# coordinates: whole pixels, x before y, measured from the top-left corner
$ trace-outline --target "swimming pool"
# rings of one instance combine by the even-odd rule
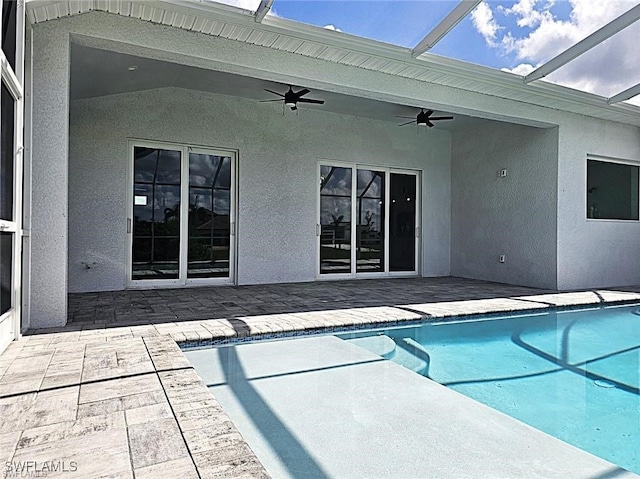
[[[417,327],[392,329],[377,332],[340,335],[345,339],[543,431],[633,472],[640,473],[640,305],[572,311],[550,312],[524,316],[490,318],[470,321],[425,323]]]

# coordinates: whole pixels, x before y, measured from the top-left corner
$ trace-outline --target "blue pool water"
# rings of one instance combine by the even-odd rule
[[[403,365],[446,386],[578,447],[636,473],[640,472],[640,305],[547,313],[535,315],[455,322],[429,323],[414,327],[339,336]]]

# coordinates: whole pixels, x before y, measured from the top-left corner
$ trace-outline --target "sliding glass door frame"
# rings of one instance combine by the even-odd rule
[[[24,145],[24,132],[25,78],[24,63],[25,14],[24,2],[1,0],[0,7],[0,30],[2,41],[0,47],[1,79],[2,89],[0,127],[2,131],[2,158],[0,162],[2,182],[0,205],[0,255],[2,262],[0,269],[2,291],[0,301],[0,355],[11,342],[19,339],[22,332],[22,320],[26,310],[22,308],[23,294],[23,281],[22,268],[23,242],[28,241],[29,232],[23,229],[23,169],[25,160]]]
[[[162,288],[209,285],[235,284],[237,267],[236,246],[237,174],[237,151],[155,141],[129,139],[128,144],[129,159],[127,171],[127,213],[126,222],[127,234],[126,257],[126,275],[127,287],[133,289],[141,289]],[[160,149],[180,152],[180,181],[179,262],[178,279],[133,279],[134,199],[134,151],[136,147]],[[189,176],[189,159],[191,153],[227,157],[231,158],[230,227],[229,250],[229,273],[227,277],[196,278],[188,278],[189,209],[190,205]]]
[[[359,163],[352,163],[329,160],[319,160],[317,166],[317,185],[320,186],[323,180],[321,170],[322,166],[351,169],[351,180],[350,257],[350,272],[336,273],[323,273],[321,269],[322,227],[321,187],[316,192],[316,263],[316,279],[321,280],[333,280],[361,278],[408,277],[414,277],[420,275],[421,243],[421,172],[417,170],[385,167]],[[358,170],[368,170],[378,172],[384,172],[384,226],[383,271],[377,272],[357,272],[358,228],[359,224],[357,188]],[[390,271],[390,216],[391,194],[390,180],[392,174],[398,174],[415,176],[416,182],[415,201],[416,205],[414,238],[415,242],[414,269],[410,271]]]

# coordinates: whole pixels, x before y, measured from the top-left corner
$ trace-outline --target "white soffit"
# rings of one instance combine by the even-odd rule
[[[27,17],[32,24],[93,11],[101,11],[134,18],[205,34],[231,39],[324,60],[445,86],[595,117],[640,126],[640,107],[626,103],[609,104],[607,98],[542,81],[526,85],[521,76],[427,53],[413,59],[410,49],[308,25],[278,17],[266,16],[262,22],[257,22],[254,12],[206,0],[27,0]]]

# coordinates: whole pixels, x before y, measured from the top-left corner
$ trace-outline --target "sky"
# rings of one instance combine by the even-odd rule
[[[638,4],[640,0],[483,0],[475,9],[432,49],[430,53],[525,75]],[[333,30],[410,48],[414,46],[456,6],[457,0],[275,0],[270,14]],[[640,83],[640,56],[636,51],[640,42],[640,21],[632,25],[550,75],[544,80],[609,97]],[[253,11],[259,5],[259,0],[218,0]],[[640,96],[630,101],[640,106]]]

